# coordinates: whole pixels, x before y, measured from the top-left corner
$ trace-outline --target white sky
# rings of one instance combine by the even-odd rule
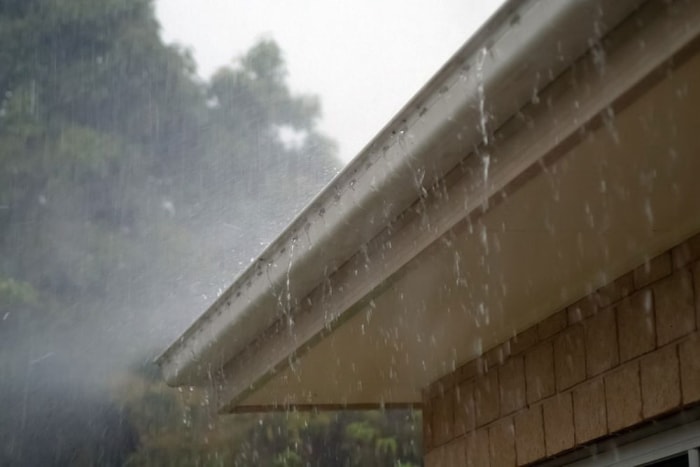
[[[208,77],[220,66],[231,63],[261,38],[272,38],[278,42],[285,55],[292,91],[320,95],[324,115],[319,125],[323,131],[338,142],[341,158],[346,161],[354,157],[475,31],[504,0],[355,0],[349,1],[327,0],[156,0],[156,10],[166,42],[176,42],[191,49],[198,64],[200,76]]]

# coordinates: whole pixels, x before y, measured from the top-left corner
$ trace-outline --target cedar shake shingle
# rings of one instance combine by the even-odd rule
[[[551,342],[544,342],[529,350],[525,355],[525,367],[526,379],[527,401],[530,404],[555,394],[555,380],[554,365],[553,346]]]
[[[680,370],[682,394],[682,400],[684,404],[694,403],[700,400],[700,335],[697,333],[689,339],[680,343],[679,348]]]
[[[604,385],[602,378],[586,383],[576,388],[573,392],[574,422],[576,443],[582,444],[607,434],[606,407]]]
[[[506,415],[524,407],[526,402],[525,372],[524,367],[524,359],[521,355],[508,359],[499,369],[500,399],[501,415]]]
[[[593,297],[589,295],[571,305],[567,308],[568,320],[569,324],[573,324],[581,321],[593,315],[597,310],[597,304]]]
[[[656,346],[656,335],[652,293],[650,289],[646,289],[635,294],[617,305],[620,359],[623,362],[653,350]]]
[[[550,316],[537,324],[537,330],[539,339],[542,340],[546,339],[556,334],[564,329],[567,325],[567,315],[565,309]]]
[[[670,252],[666,252],[647,261],[642,265],[638,267],[634,270],[634,280],[636,288],[641,288],[670,274],[672,270],[672,262]]]
[[[643,357],[640,362],[640,376],[641,384],[643,417],[650,418],[669,411],[679,406],[681,402],[681,390],[677,349],[675,345],[658,350]]]
[[[697,234],[690,238],[678,246],[673,248],[672,251],[673,265],[675,269],[679,269],[695,261],[700,259],[700,234]]]
[[[575,443],[572,398],[570,393],[565,393],[556,395],[544,401],[543,406],[543,412],[546,452],[548,456],[559,453],[573,447]]]
[[[580,323],[568,328],[554,339],[554,354],[556,385],[558,391],[564,390],[584,380],[586,375],[585,362],[584,337],[583,328]]]
[[[474,394],[476,422],[476,426],[482,426],[496,419],[500,415],[499,398],[498,371],[492,370],[476,378]]]
[[[655,308],[657,336],[657,345],[661,346],[691,332],[695,329],[695,307],[693,301],[693,294],[692,279],[689,272],[682,270],[670,277],[654,284],[653,288]]]
[[[544,428],[541,405],[537,405],[517,413],[514,418],[517,461],[519,465],[529,463],[544,457],[546,455],[544,435]]]
[[[605,376],[606,412],[607,412],[608,428],[611,433],[631,426],[642,420],[642,404],[638,362],[634,361],[624,365],[619,369]]]
[[[617,326],[615,314],[613,308],[607,308],[599,312],[584,322],[585,335],[586,363],[587,373],[589,377],[597,375],[619,364],[617,334]]]
[[[487,428],[482,428],[470,433],[465,436],[465,451],[466,465],[469,467],[490,467],[489,450],[489,436]]]
[[[434,446],[439,446],[446,443],[452,439],[454,426],[454,390],[451,389],[444,392],[444,396],[433,398],[431,403],[432,415],[432,432],[433,436],[432,440]]]
[[[474,429],[476,424],[474,397],[474,380],[470,380],[460,383],[455,390],[455,436],[458,436]]]
[[[500,466],[507,467],[516,465],[515,442],[515,436],[513,422],[512,418],[504,418],[489,426],[489,456],[491,466]]]

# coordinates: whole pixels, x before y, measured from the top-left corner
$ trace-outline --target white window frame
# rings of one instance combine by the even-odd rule
[[[664,431],[595,455],[569,465],[573,467],[602,467],[606,466],[625,467],[638,467],[650,464],[687,452],[688,456],[689,467],[700,467],[700,421],[687,424]]]

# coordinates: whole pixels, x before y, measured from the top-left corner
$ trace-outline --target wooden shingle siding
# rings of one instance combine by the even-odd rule
[[[698,234],[539,323],[464,365],[426,389],[424,405],[426,466],[451,465],[495,466],[524,465],[555,456],[656,418],[676,412],[700,402],[700,332],[697,325],[700,312],[700,238]]]

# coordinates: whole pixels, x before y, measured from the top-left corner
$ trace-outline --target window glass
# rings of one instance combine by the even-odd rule
[[[682,454],[678,455],[648,464],[644,464],[645,467],[685,467],[689,466],[688,457],[687,452]]]

